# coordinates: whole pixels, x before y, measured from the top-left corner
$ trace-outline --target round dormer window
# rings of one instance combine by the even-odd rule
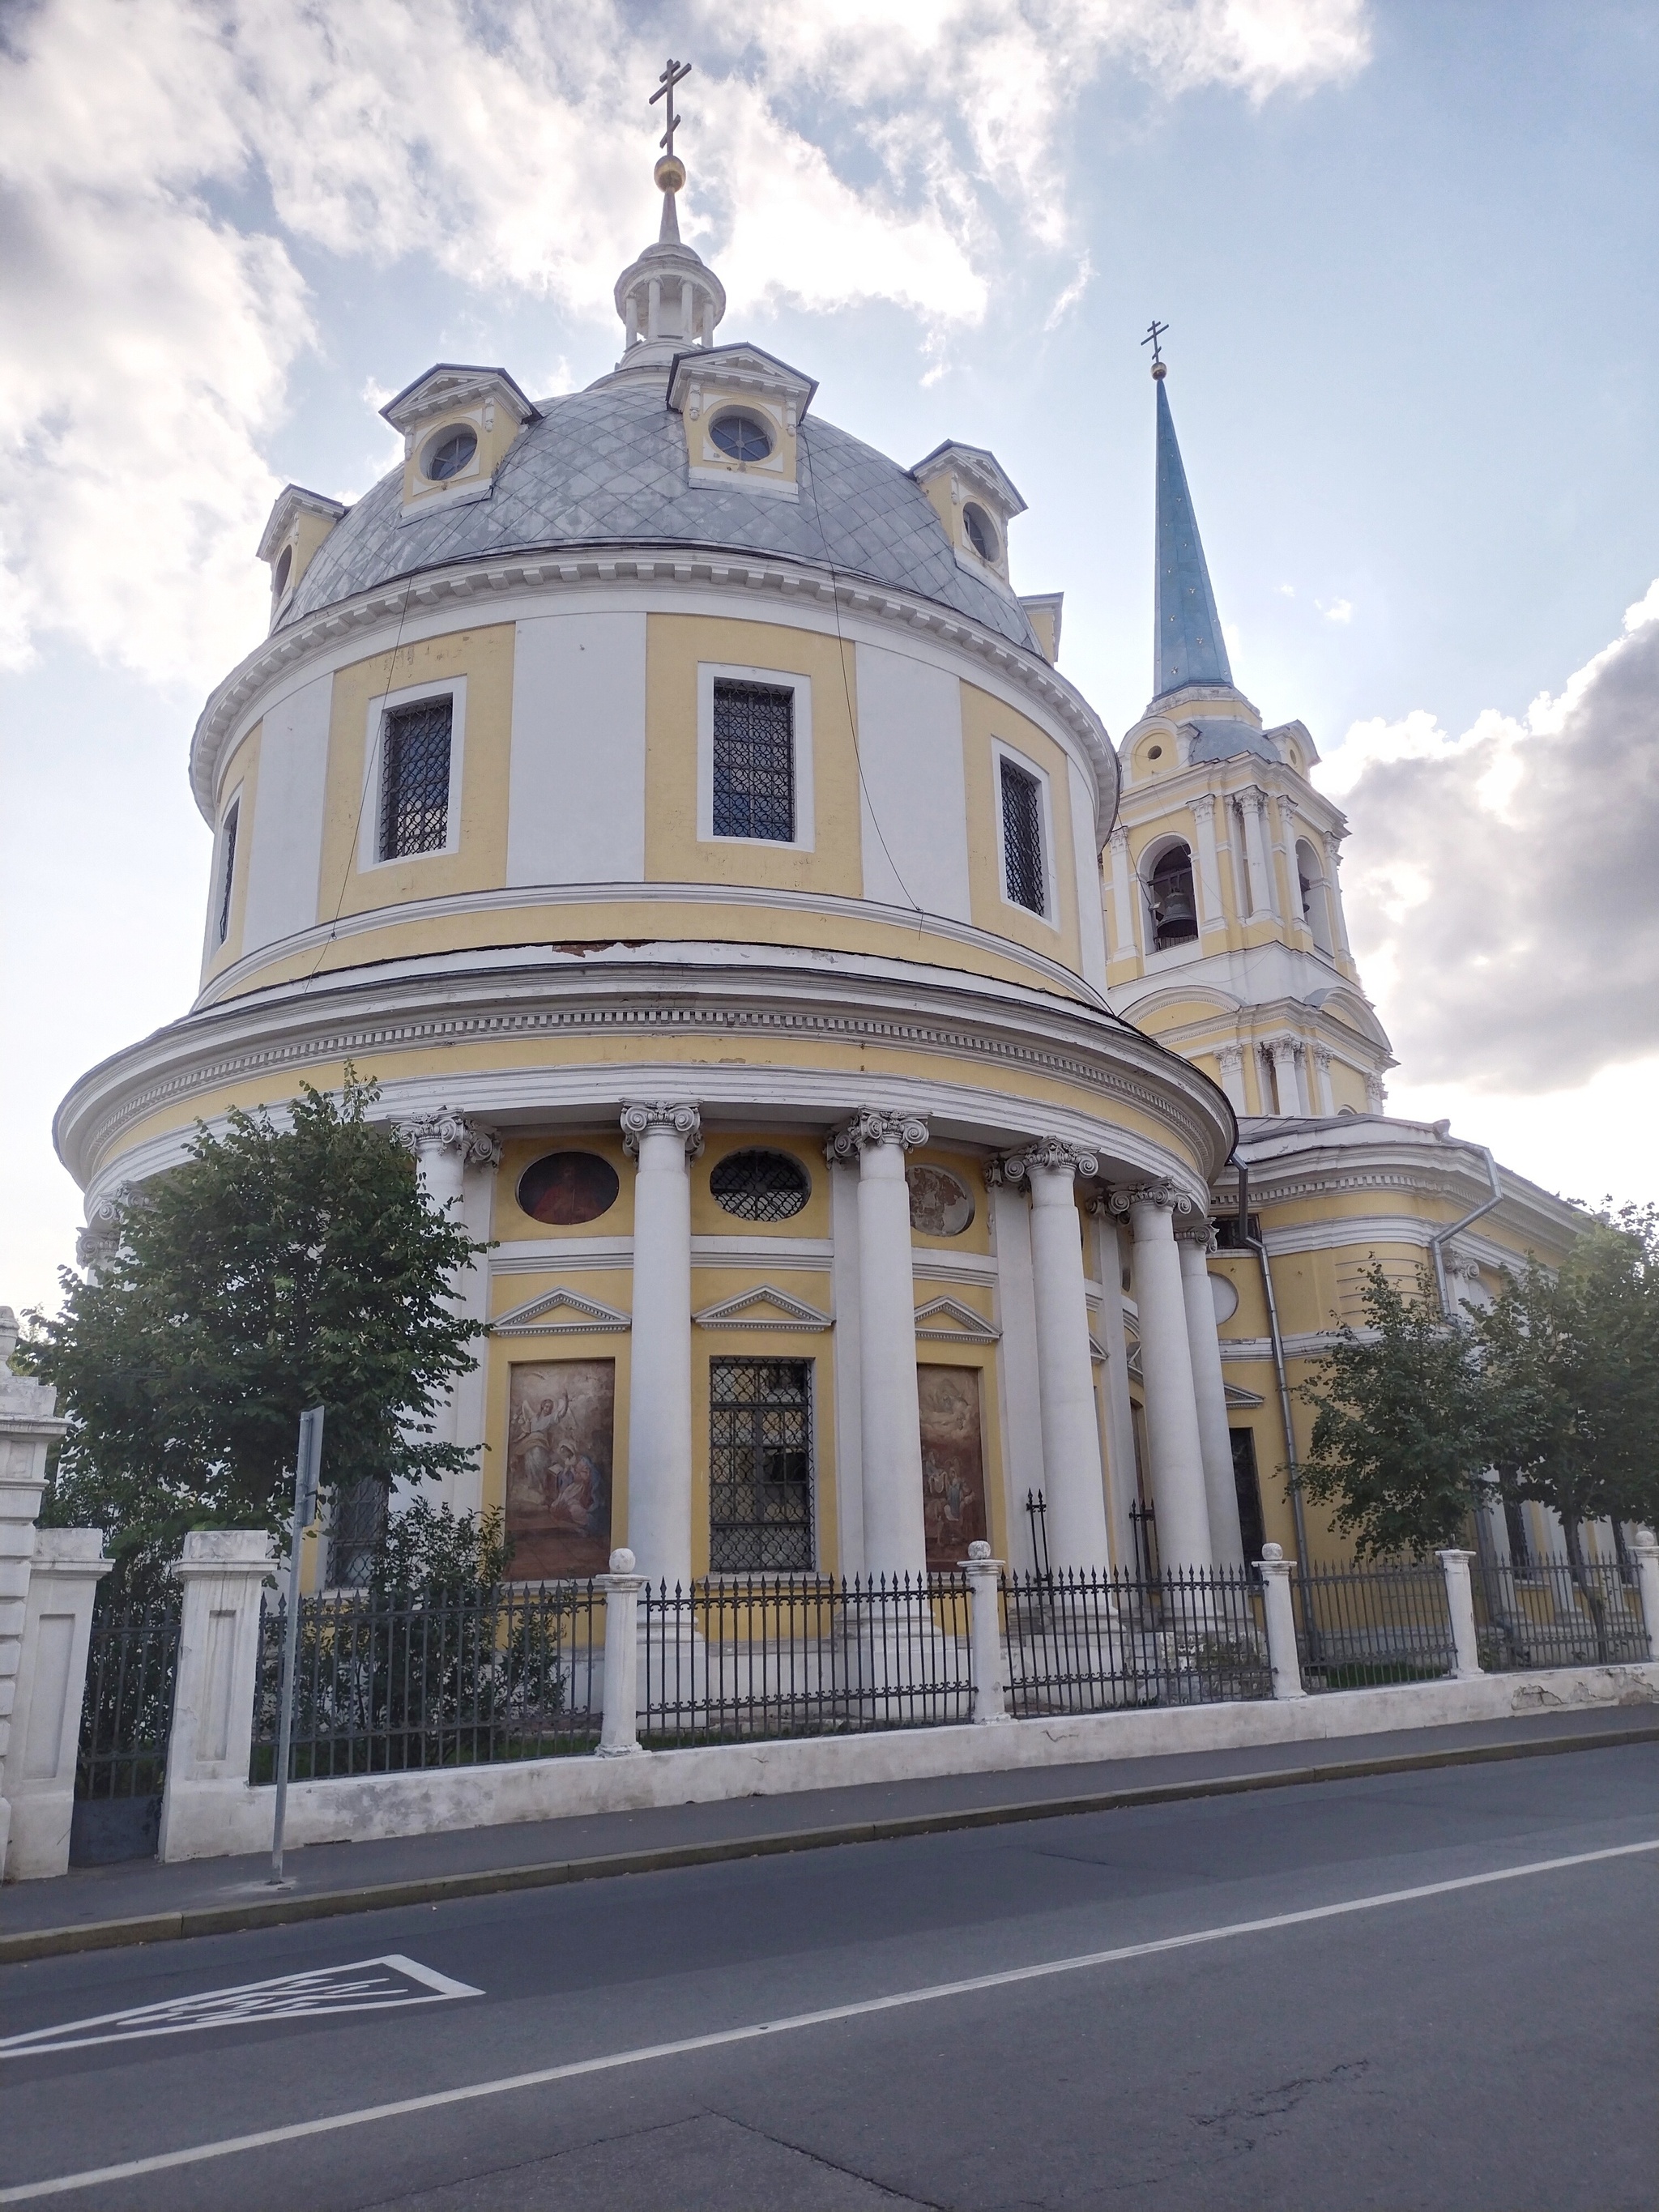
[[[293,550],[291,546],[284,546],[273,574],[272,586],[274,596],[280,599],[286,591],[292,568]]]
[[[456,477],[471,463],[477,451],[477,437],[471,428],[460,427],[441,432],[428,449],[422,463],[423,474],[431,482],[443,482]]]
[[[745,410],[733,410],[724,411],[712,423],[709,434],[717,448],[729,458],[744,464],[765,459],[774,449],[770,430],[757,415]]]
[[[996,527],[988,513],[978,503],[969,502],[963,508],[963,527],[969,543],[977,555],[987,562],[994,562],[999,555],[999,540]]]
[[[1154,744],[1148,749],[1146,757],[1149,761],[1158,761],[1163,757],[1163,749],[1161,744]]]

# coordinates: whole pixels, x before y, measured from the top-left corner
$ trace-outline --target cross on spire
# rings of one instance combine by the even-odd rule
[[[659,144],[670,159],[674,157],[674,133],[681,120],[674,111],[673,96],[675,88],[690,72],[690,64],[681,63],[670,57],[666,68],[660,76],[658,89],[650,95],[648,104],[654,104],[660,100],[665,100],[665,131]]]
[[[1153,349],[1153,372],[1155,375],[1163,366],[1159,342],[1162,335],[1168,331],[1169,325],[1154,319],[1149,326],[1147,334],[1140,342],[1143,346],[1151,343]]]

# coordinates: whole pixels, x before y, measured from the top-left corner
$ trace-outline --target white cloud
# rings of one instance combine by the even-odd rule
[[[278,483],[262,456],[283,414],[289,368],[314,338],[289,241],[383,264],[418,252],[467,285],[519,287],[608,322],[614,274],[641,244],[644,86],[656,80],[661,31],[613,0],[47,0],[9,14],[0,65],[0,443],[9,457],[0,521],[0,652],[17,663],[37,632],[58,629],[154,678],[212,679],[258,634],[265,594],[248,551]],[[937,365],[945,328],[982,317],[999,255],[1066,246],[1066,137],[1081,94],[1108,64],[1138,72],[1167,94],[1219,83],[1255,101],[1348,77],[1368,57],[1364,0],[926,0],[897,12],[884,0],[757,0],[740,27],[708,0],[679,9],[678,46],[702,58],[681,98],[695,184],[686,210],[698,243],[719,233],[720,270],[738,308],[777,292],[816,310],[883,298],[915,315]],[[276,234],[237,227],[222,208],[266,188]],[[823,149],[840,137],[860,151],[854,183]]]
[[[1345,877],[1351,932],[1410,1079],[1461,1080],[1479,1088],[1549,1093],[1659,1051],[1659,875],[1651,858],[1659,842],[1659,582],[1626,612],[1621,635],[1518,719],[1489,708],[1455,738],[1425,711],[1355,725],[1316,777],[1350,807],[1353,827]]]
[[[1350,623],[1354,610],[1352,601],[1343,598],[1338,598],[1328,603],[1318,599],[1315,603],[1317,610],[1325,620],[1340,625]]]
[[[1071,308],[1081,300],[1093,279],[1095,273],[1091,255],[1085,251],[1073,277],[1057,296],[1044,322],[1044,331],[1050,332],[1057,328]]]

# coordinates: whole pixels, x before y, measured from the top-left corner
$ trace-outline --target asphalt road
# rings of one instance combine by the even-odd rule
[[[0,2200],[163,2212],[348,2208],[738,2208],[831,2212],[893,2206],[1187,2208],[1447,2208],[1447,2212],[1650,2212],[1659,2199],[1659,1760],[1647,1745],[1094,1815],[538,1891],[135,1950],[50,1959],[0,1973]],[[135,2161],[144,2170],[41,2194],[35,2185]],[[179,2153],[276,2130],[280,2138],[184,2163]]]

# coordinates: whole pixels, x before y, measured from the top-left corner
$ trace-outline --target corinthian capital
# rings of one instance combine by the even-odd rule
[[[496,1165],[502,1156],[500,1142],[493,1131],[452,1109],[445,1108],[398,1124],[398,1133],[405,1146],[418,1157],[423,1152],[457,1153],[463,1166]]]
[[[1043,1138],[1024,1144],[1017,1152],[1005,1157],[1001,1164],[1003,1179],[1012,1185],[1030,1182],[1031,1170],[1068,1172],[1075,1177],[1092,1178],[1098,1173],[1098,1155],[1087,1148],[1056,1138]]]
[[[1207,1214],[1170,1179],[1152,1180],[1139,1185],[1113,1189],[1109,1201],[1111,1212],[1127,1218],[1137,1206],[1150,1206],[1175,1215],[1177,1224],[1184,1225],[1185,1218],[1200,1216],[1207,1222]]]
[[[632,1102],[625,1105],[620,1116],[624,1152],[637,1158],[641,1139],[651,1130],[667,1130],[681,1137],[688,1160],[698,1158],[703,1148],[699,1106],[695,1103],[682,1101]]]
[[[831,1133],[825,1145],[825,1159],[831,1164],[860,1158],[866,1148],[890,1144],[899,1146],[906,1151],[927,1145],[930,1133],[927,1121],[915,1114],[866,1108]]]

